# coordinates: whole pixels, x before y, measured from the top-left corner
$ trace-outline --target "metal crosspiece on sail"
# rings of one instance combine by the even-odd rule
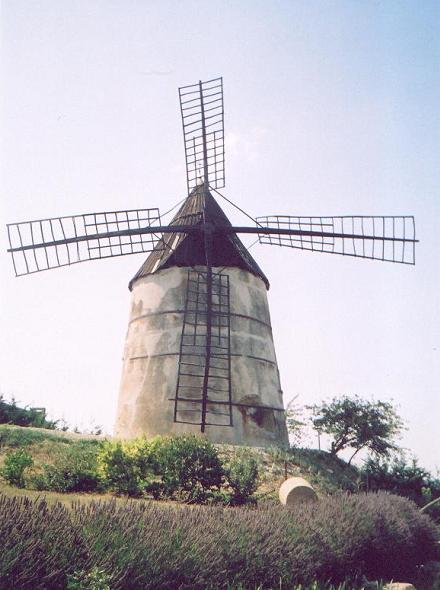
[[[284,413],[282,404],[269,406],[257,401],[258,395],[251,391],[244,402],[235,400],[233,372],[238,370],[240,354],[234,350],[234,324],[240,320],[271,328],[263,321],[232,312],[231,295],[232,269],[241,269],[261,279],[268,289],[269,284],[264,274],[237,235],[255,234],[261,244],[405,264],[414,264],[416,240],[414,218],[410,216],[313,216],[271,215],[255,218],[247,214],[253,225],[240,226],[231,224],[213,197],[215,193],[243,211],[218,191],[225,186],[225,149],[223,79],[219,77],[179,88],[186,168],[187,197],[179,212],[169,224],[163,224],[158,208],[133,209],[58,217],[8,224],[9,249],[16,275],[20,276],[86,261],[143,253],[150,255],[130,283],[130,290],[137,281],[172,267],[187,269],[179,348],[177,355],[175,389],[166,399],[167,404],[174,403],[173,423],[196,424],[203,433],[206,428],[234,426],[235,408],[250,409],[264,422],[264,412]],[[271,359],[249,355],[250,362],[277,363]]]

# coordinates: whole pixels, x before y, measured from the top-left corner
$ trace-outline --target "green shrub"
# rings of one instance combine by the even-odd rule
[[[0,473],[10,484],[21,488],[24,487],[24,473],[25,469],[33,465],[33,460],[31,455],[22,448],[7,455],[4,462],[4,466],[0,469]]]
[[[101,448],[98,454],[98,461],[101,475],[104,485],[109,489],[117,493],[126,494],[133,496],[141,494],[141,483],[139,470],[135,460],[127,455],[122,443],[118,441],[114,443],[106,441]]]
[[[44,465],[42,473],[34,477],[32,481],[35,488],[41,490],[51,490],[59,492],[92,492],[98,490],[100,486],[100,479],[98,474],[97,451],[90,445],[77,444],[59,449],[55,457],[53,463]]]
[[[236,451],[225,470],[226,479],[233,492],[231,503],[239,505],[248,502],[250,498],[255,492],[258,486],[258,464],[255,458],[252,454],[245,450]]]
[[[154,453],[157,460],[156,471],[161,477],[163,495],[170,497],[177,495],[183,500],[189,502],[203,502],[208,498],[211,491],[219,489],[222,483],[223,473],[222,465],[216,449],[212,443],[206,439],[193,435],[174,436],[154,440]]]
[[[123,442],[119,441],[114,442],[108,441],[102,442],[98,455],[99,472],[104,485],[110,490],[120,494],[127,494],[130,496],[140,496],[150,482],[156,462],[152,450],[154,446],[154,441],[150,442],[143,438],[132,441]]]
[[[222,465],[215,448],[208,440],[192,435],[174,437],[156,437],[149,441],[143,438],[123,442],[119,441],[114,442],[104,441],[98,453],[99,473],[104,484],[108,489],[117,493],[138,496],[145,490],[155,497],[176,497],[189,502],[202,502],[208,499],[210,492],[220,489],[223,474]]]

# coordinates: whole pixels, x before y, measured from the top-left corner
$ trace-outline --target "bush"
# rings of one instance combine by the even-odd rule
[[[135,496],[141,494],[141,486],[139,470],[135,460],[127,455],[122,442],[114,442],[106,441],[101,448],[98,454],[98,460],[101,477],[105,486],[112,491],[121,494],[127,494],[131,496]]]
[[[68,580],[89,583],[93,577],[105,588],[104,583],[114,590],[151,590],[219,588],[292,588],[299,584],[310,585],[317,579],[325,588],[324,582],[338,583],[348,579],[346,588],[352,590],[361,586],[356,582],[364,576],[368,579],[413,579],[419,566],[435,556],[438,532],[429,518],[419,513],[414,504],[403,498],[380,493],[325,498],[313,506],[304,505],[290,510],[279,506],[261,509],[169,506],[143,502],[120,504],[115,502],[74,504],[71,511],[58,504],[48,507],[44,502],[0,496],[0,537],[3,541],[0,556],[0,588],[43,590],[65,588]],[[90,585],[77,588],[94,588]]]
[[[33,465],[33,460],[31,455],[23,449],[18,450],[8,454],[5,459],[4,466],[0,469],[0,473],[10,484],[21,488],[24,487],[24,473],[25,469]]]
[[[239,505],[248,502],[250,498],[255,492],[258,486],[258,465],[256,459],[248,451],[240,450],[235,453],[225,471],[226,480],[233,492],[231,503]]]
[[[34,477],[32,482],[36,489],[43,490],[51,490],[64,493],[73,492],[93,492],[100,488],[100,481],[97,469],[98,466],[96,449],[90,444],[76,444],[59,450],[52,464],[48,464],[44,465],[42,473]]]
[[[98,454],[99,471],[104,485],[109,489],[117,493],[138,496],[145,490],[157,497],[178,497],[187,502],[202,502],[208,499],[209,493],[220,488],[223,474],[222,466],[215,447],[207,440],[191,435],[175,437],[156,437],[148,442],[145,437],[125,442],[104,442]]]
[[[24,486],[23,471],[29,465],[23,464],[21,472],[17,471],[20,457],[26,456],[25,445],[37,444],[40,455],[42,449],[52,456],[52,462],[36,468],[36,473],[26,479],[26,487],[41,490],[50,490],[64,493],[75,492],[93,492],[101,489],[131,496],[141,496],[145,491],[157,498],[177,498],[188,503],[242,504],[249,500],[256,488],[258,472],[256,462],[249,451],[238,451],[228,467],[228,487],[221,490],[224,474],[222,463],[213,444],[206,439],[192,435],[173,437],[157,437],[151,440],[140,438],[130,441],[79,441],[61,437],[56,446],[52,442],[53,435],[41,436],[39,431],[6,427],[0,427],[0,437],[4,436],[6,443],[18,449],[10,465],[7,461],[7,478],[16,477],[20,485]]]
[[[211,491],[219,489],[222,483],[223,473],[222,465],[216,449],[212,443],[206,439],[192,435],[184,435],[176,437],[165,437],[161,439],[156,439],[154,451],[157,459],[156,472],[161,476],[162,490],[163,494],[170,497],[178,494],[181,499],[188,502],[203,502],[208,498]]]
[[[130,496],[139,496],[150,482],[155,461],[151,450],[154,445],[143,438],[127,442],[115,441],[117,442],[106,441],[102,444],[98,453],[98,459],[99,471],[103,484],[110,490],[120,494],[127,494]]]

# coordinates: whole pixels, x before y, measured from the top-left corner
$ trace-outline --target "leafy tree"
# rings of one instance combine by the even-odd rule
[[[391,403],[378,401],[377,402],[364,400],[358,397],[343,396],[320,404],[308,407],[312,412],[312,422],[315,429],[332,437],[331,454],[334,455],[347,448],[355,449],[349,461],[349,465],[355,455],[362,449],[367,449],[377,457],[388,457],[391,451],[398,450],[393,441],[403,427],[403,423]]]

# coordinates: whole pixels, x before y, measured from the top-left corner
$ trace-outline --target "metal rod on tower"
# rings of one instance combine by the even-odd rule
[[[209,225],[207,228],[204,215],[205,232],[204,230],[204,238],[206,258],[207,277],[206,294],[206,344],[205,365],[202,392],[201,432],[205,432],[209,382],[211,359],[212,329],[212,232]],[[208,189],[205,181],[205,191]]]
[[[211,260],[212,238],[212,232],[211,227],[207,227],[206,220],[204,214],[203,218],[205,250],[206,254],[207,281],[206,290],[206,349],[204,374],[202,390],[201,432],[205,432],[209,382],[211,359],[212,319],[212,264]],[[202,81],[199,80],[199,88],[201,115],[201,122],[203,153],[203,190],[205,199],[209,190],[208,161],[205,114]]]

